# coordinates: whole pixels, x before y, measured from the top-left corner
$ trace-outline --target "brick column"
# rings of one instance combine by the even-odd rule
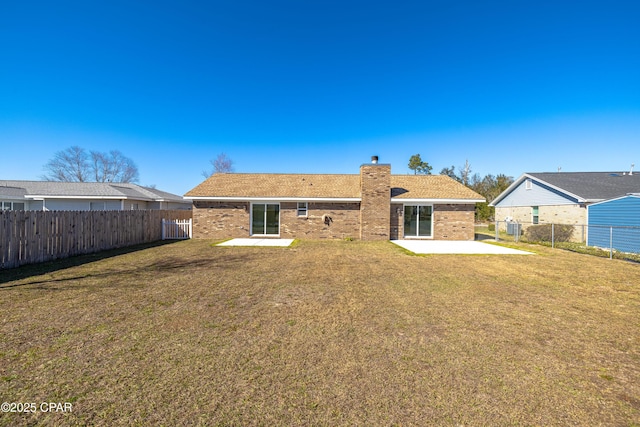
[[[390,164],[366,164],[361,166],[360,171],[361,198],[360,215],[360,236],[361,240],[390,240],[390,224],[391,192],[390,182],[391,168]]]

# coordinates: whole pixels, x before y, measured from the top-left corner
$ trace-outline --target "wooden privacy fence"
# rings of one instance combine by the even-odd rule
[[[93,253],[105,250],[158,241],[162,239],[162,219],[181,220],[190,219],[193,214],[189,210],[133,210],[131,211],[0,211],[0,269],[12,268],[22,265],[43,262],[77,255]]]

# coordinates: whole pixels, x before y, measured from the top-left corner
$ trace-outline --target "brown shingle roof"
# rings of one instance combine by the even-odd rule
[[[188,197],[194,197],[283,198],[360,198],[360,174],[251,174],[223,173],[213,175],[202,183],[184,195]],[[391,197],[402,199],[438,199],[479,200],[483,197],[449,177],[440,175],[391,175]]]
[[[199,185],[184,195],[188,197],[289,197],[296,198],[300,197],[317,198],[360,198],[359,175],[282,174],[253,174],[221,173],[215,174]]]
[[[457,199],[484,200],[484,197],[469,188],[449,177],[444,175],[391,175],[391,197],[398,199]]]

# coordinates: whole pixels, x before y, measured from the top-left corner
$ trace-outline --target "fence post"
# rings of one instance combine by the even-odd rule
[[[500,221],[496,220],[495,223],[495,241],[498,242],[499,240],[499,225]]]
[[[161,222],[162,224],[161,240],[165,240],[166,236],[165,231],[165,219],[163,218]]]
[[[551,224],[552,240],[552,248],[555,248],[555,230],[554,223]]]
[[[613,228],[611,225],[610,230],[610,259],[612,259],[613,251]]]

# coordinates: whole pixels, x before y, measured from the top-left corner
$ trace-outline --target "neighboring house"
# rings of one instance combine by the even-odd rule
[[[588,219],[589,229],[587,245],[605,248],[612,248],[620,251],[640,253],[640,194],[629,194],[629,195],[593,204],[588,207]]]
[[[587,224],[587,205],[615,198],[640,191],[640,174],[617,172],[558,172],[556,173],[526,173],[521,176],[489,205],[495,207],[495,217],[499,222],[509,219],[525,224],[551,223],[562,224]]]
[[[383,240],[409,238],[423,239],[474,240],[474,213],[475,203],[484,201],[483,197],[449,177],[440,175],[391,175],[391,165],[378,163],[375,157],[374,163],[362,165],[359,174],[241,174],[231,173],[215,174],[186,194],[185,198],[193,201],[193,233],[196,238],[280,237],[285,238],[358,238],[364,240]]]
[[[180,196],[155,189],[128,183],[59,182],[49,181],[34,181],[0,180],[0,209],[7,210],[38,210],[43,211],[72,210],[76,211],[105,210],[190,209],[192,204]]]

